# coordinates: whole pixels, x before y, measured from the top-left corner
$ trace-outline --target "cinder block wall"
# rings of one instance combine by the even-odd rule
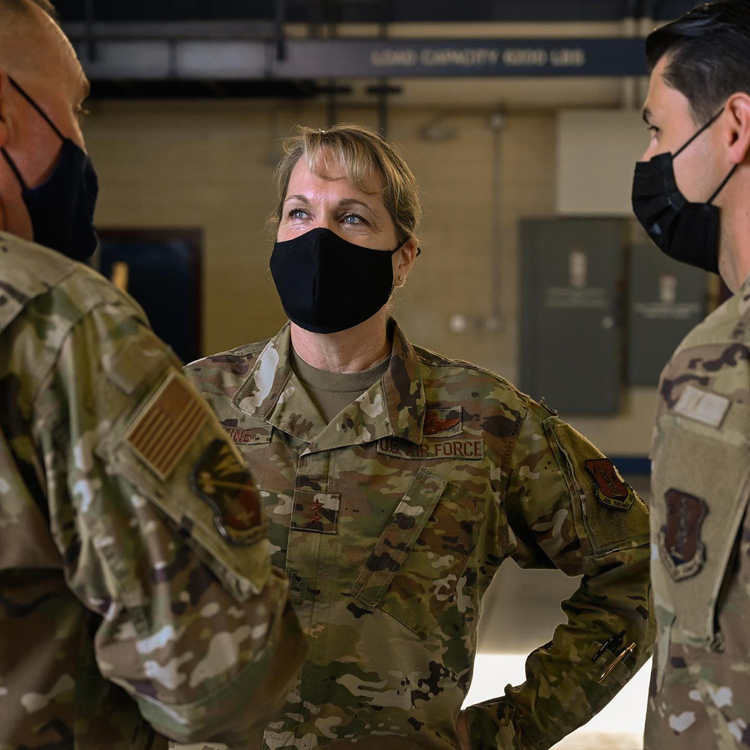
[[[97,217],[99,226],[113,228],[201,228],[204,233],[203,322],[206,355],[272,336],[285,321],[267,266],[272,243],[265,223],[276,202],[270,176],[280,153],[280,142],[295,124],[325,125],[325,110],[319,105],[267,102],[190,102],[98,102],[85,127],[87,144],[100,175],[101,193]],[[518,366],[518,218],[554,214],[556,203],[556,118],[554,113],[508,115],[499,136],[490,126],[491,108],[440,114],[456,135],[439,143],[426,140],[420,132],[436,115],[435,109],[394,107],[390,116],[390,133],[420,181],[425,213],[419,235],[423,250],[405,289],[398,291],[394,313],[413,342],[453,357],[469,360],[516,381]],[[583,432],[608,453],[645,454],[653,418],[654,388],[626,394],[624,414],[614,419],[572,420]],[[377,126],[376,114],[370,107],[341,109],[340,119]],[[450,329],[450,319],[455,315],[465,316],[466,328],[461,333]]]
[[[272,335],[285,320],[267,266],[271,245],[265,226],[275,201],[270,175],[280,150],[280,140],[296,123],[323,125],[325,114],[321,107],[256,103],[173,102],[137,103],[108,102],[97,104],[86,126],[87,144],[100,175],[101,191],[97,220],[101,227],[200,227],[204,232],[204,349],[208,354]],[[487,111],[446,117],[456,134],[455,139],[434,144],[420,137],[420,130],[435,114],[430,110],[393,109],[390,133],[418,177],[426,210],[420,233],[423,251],[406,288],[397,297],[395,313],[413,340],[431,349],[476,362],[514,379],[516,371],[516,227],[519,216],[550,213],[554,210],[555,170],[555,123],[553,115],[509,117],[497,153]],[[341,119],[377,126],[372,109],[343,109]],[[458,313],[470,321],[465,333],[450,332],[448,319]],[[486,322],[498,309],[502,317],[491,331]],[[498,217],[503,234],[499,243],[494,234]],[[500,197],[496,192],[495,168],[500,170]],[[496,261],[502,264],[499,274],[493,270]]]

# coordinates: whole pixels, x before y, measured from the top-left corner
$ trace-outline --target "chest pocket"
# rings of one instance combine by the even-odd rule
[[[457,584],[476,545],[475,530],[481,526],[484,516],[476,500],[461,489],[434,473],[422,468],[395,511],[352,589],[351,595],[369,607],[377,607],[392,616],[422,638],[427,638],[446,606],[455,600]]]
[[[662,605],[674,615],[673,628],[679,628],[682,641],[688,645],[710,649],[720,649],[723,639],[717,628],[717,603],[749,498],[750,454],[746,428],[750,421],[750,407],[734,402],[720,430],[668,412],[659,420],[654,448],[653,503],[651,517],[652,540],[655,545],[652,568],[655,592]],[[660,633],[660,638],[668,638],[668,633]]]

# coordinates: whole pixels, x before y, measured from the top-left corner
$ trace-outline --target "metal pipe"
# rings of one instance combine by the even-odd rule
[[[276,60],[280,62],[284,61],[286,57],[286,49],[284,27],[286,12],[286,4],[285,0],[275,0],[274,36],[276,55]]]
[[[88,60],[92,62],[96,61],[96,44],[94,18],[95,18],[94,7],[95,0],[86,0],[85,5],[85,14],[84,19],[87,56]]]
[[[377,107],[378,115],[378,127],[383,136],[387,136],[388,130],[388,117],[389,113],[388,104],[388,79],[384,77],[379,80],[379,86],[381,90],[378,96],[378,103]],[[386,40],[388,36],[388,22],[391,8],[390,4],[390,0],[381,0],[380,7],[380,29],[379,37]]]

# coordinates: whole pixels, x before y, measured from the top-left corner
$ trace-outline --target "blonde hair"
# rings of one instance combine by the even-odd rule
[[[297,134],[287,139],[283,145],[284,154],[275,171],[275,180],[278,196],[277,207],[268,224],[276,231],[283,216],[283,209],[292,171],[300,159],[304,158],[310,172],[323,179],[336,179],[324,170],[334,164],[342,170],[346,178],[358,189],[369,194],[379,194],[394,224],[399,246],[414,236],[422,211],[416,179],[394,145],[373,130],[357,124],[340,124],[327,129],[319,129],[297,126]],[[381,178],[383,186],[373,189],[373,177]],[[325,149],[324,159],[318,159]]]

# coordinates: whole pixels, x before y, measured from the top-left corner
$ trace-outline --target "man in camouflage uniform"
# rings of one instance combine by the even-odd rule
[[[528,658],[526,683],[506,689],[504,696],[466,710],[473,750],[538,750],[548,748],[599,712],[649,656],[654,636],[649,597],[647,508],[599,451],[549,410],[527,398],[498,376],[467,363],[453,361],[410,344],[398,326],[391,321],[392,352],[386,374],[326,425],[293,368],[289,325],[270,341],[251,345],[193,363],[186,372],[211,404],[257,478],[269,520],[274,566],[289,575],[294,606],[311,644],[310,656],[284,708],[252,747],[274,750],[332,747],[368,750],[460,747],[457,732],[459,712],[470,684],[482,597],[499,567],[509,556],[523,567],[559,568],[571,576],[584,575],[580,589],[562,605],[569,621]]]
[[[750,229],[748,218],[750,123],[750,2],[731,0],[706,5],[649,36],[647,48],[653,76],[644,112],[653,140],[637,169],[633,195],[635,211],[658,245],[673,257],[711,271],[719,271],[735,295],[687,336],[662,374],[653,451],[653,498],[651,522],[652,574],[658,629],[645,738],[646,750],[733,750],[750,747],[750,528],[747,516],[750,470]]]
[[[58,189],[64,158],[83,153],[83,140],[74,114],[85,95],[85,79],[72,48],[47,13],[26,0],[0,0],[0,305],[0,746],[1,750],[157,750],[168,746],[167,736],[181,741],[216,740],[244,749],[254,729],[277,712],[304,655],[303,639],[288,599],[286,582],[270,568],[264,517],[253,481],[213,415],[183,376],[173,355],[150,331],[145,316],[133,301],[87,267],[27,240],[39,230],[71,237],[68,225],[55,225],[55,206],[48,203],[49,187],[33,192],[47,174]],[[60,136],[67,154],[54,167]],[[15,172],[24,175],[28,188],[21,192]],[[73,179],[69,193],[82,187]],[[38,224],[43,207],[48,221]]]

